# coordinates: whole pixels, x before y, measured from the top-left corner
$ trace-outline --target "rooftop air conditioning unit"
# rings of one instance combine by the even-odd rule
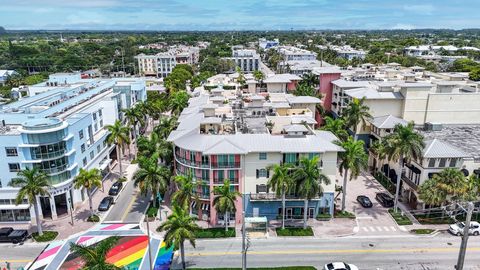
[[[427,131],[441,131],[443,127],[444,126],[440,123],[438,123],[426,122],[424,125],[424,130]]]

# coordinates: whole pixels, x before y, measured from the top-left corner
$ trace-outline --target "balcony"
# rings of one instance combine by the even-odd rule
[[[231,179],[227,178],[221,179],[215,179],[214,177],[213,182],[213,184],[217,185],[221,185],[223,184],[225,179],[228,179],[230,182],[230,184],[238,185],[239,184],[239,180],[237,179]]]
[[[418,187],[413,181],[406,176],[407,175],[402,174],[401,179],[404,182],[411,188],[416,191]]]
[[[178,162],[184,165],[189,166],[200,168],[210,168],[210,164],[207,163],[197,162],[191,160],[187,160],[183,158],[177,156],[175,157]]]
[[[228,162],[226,163],[212,163],[212,168],[240,168],[240,162]]]
[[[282,200],[281,196],[276,196],[276,194],[274,193],[258,193],[254,194],[250,194],[250,200],[255,201],[278,201]],[[295,195],[286,195],[285,198],[287,200],[304,200],[303,198]],[[319,198],[321,197],[316,197],[311,200],[321,199]]]

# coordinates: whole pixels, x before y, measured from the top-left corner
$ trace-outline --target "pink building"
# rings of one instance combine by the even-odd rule
[[[323,108],[327,111],[331,111],[333,90],[333,85],[331,82],[335,80],[340,79],[341,71],[337,69],[333,68],[323,68],[315,72],[319,75],[319,91],[322,96],[322,104]],[[323,120],[317,111],[316,119],[319,124],[323,124]]]

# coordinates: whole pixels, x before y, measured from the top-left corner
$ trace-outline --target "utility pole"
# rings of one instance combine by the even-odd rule
[[[243,199],[242,206],[243,210],[242,208],[242,270],[246,270],[247,268],[246,251],[247,253],[246,240],[246,236],[245,217],[245,203],[246,195]]]
[[[153,270],[152,253],[151,248],[150,233],[149,224],[148,215],[145,215],[146,219],[147,229],[148,245],[149,259],[149,269],[152,270]]]
[[[468,240],[469,236],[469,232],[471,219],[474,208],[474,204],[471,202],[468,203],[467,213],[462,240],[458,257],[458,260],[456,266],[456,270],[463,270],[464,263],[467,245]],[[462,206],[463,210],[466,210],[463,208]]]

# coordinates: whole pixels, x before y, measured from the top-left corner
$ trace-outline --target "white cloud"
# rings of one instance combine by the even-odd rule
[[[410,24],[397,23],[397,24],[392,27],[391,28],[391,29],[396,30],[411,30],[417,28],[414,25]]]

